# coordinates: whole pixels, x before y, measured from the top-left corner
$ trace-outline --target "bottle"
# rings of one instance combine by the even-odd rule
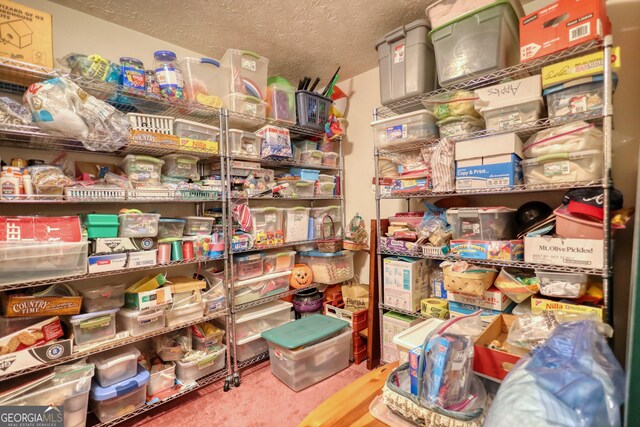
[[[173,51],[162,50],[154,52],[154,68],[160,92],[164,96],[170,99],[184,100],[184,84],[182,71],[177,61],[176,55]]]
[[[5,199],[12,199],[17,197],[20,193],[20,179],[14,172],[11,167],[3,167],[2,171],[0,174],[0,198]]]
[[[27,195],[33,195],[33,188],[32,179],[28,171],[25,170],[22,178],[24,190],[24,194]]]

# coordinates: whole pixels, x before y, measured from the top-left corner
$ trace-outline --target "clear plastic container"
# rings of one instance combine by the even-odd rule
[[[331,223],[328,219],[323,225],[323,220],[326,215],[330,216],[333,221],[336,234],[341,236],[342,232],[342,212],[340,206],[329,206],[325,207],[311,208],[310,213],[310,217],[314,226],[310,227],[309,240],[321,239],[323,228],[326,236],[329,236],[331,232]]]
[[[603,146],[604,138],[603,132],[593,124],[581,121],[577,121],[560,126],[542,130],[530,137],[523,145],[523,155],[528,158],[533,158],[550,154],[561,153],[568,153],[589,150],[602,150]]]
[[[336,179],[336,177],[332,175],[320,174],[318,177],[318,182],[323,183],[335,183]]]
[[[301,350],[290,350],[276,345],[268,341],[271,370],[274,375],[294,391],[299,391],[319,382],[348,367],[351,345],[352,331],[348,329],[337,336],[307,347]]]
[[[535,121],[542,117],[544,104],[541,96],[515,105],[486,109],[482,109],[481,112],[485,121],[486,130],[507,130],[522,126],[523,124]]]
[[[230,149],[232,154],[244,156],[260,156],[261,141],[259,137],[254,133],[236,129],[230,129],[229,132]]]
[[[266,119],[266,103],[258,98],[237,93],[232,93],[227,96],[226,101],[227,108],[232,111],[260,119]]]
[[[300,158],[295,160],[305,164],[314,165],[322,165],[323,153],[318,150],[310,150],[306,151],[299,152]]]
[[[124,213],[119,215],[119,237],[156,237],[158,233],[158,226],[161,215],[152,213]]]
[[[198,336],[192,332],[193,349],[197,351],[205,351],[212,346],[221,344],[223,340],[225,332],[221,327],[214,332],[206,336],[202,337]]]
[[[516,214],[516,210],[503,207],[479,207],[477,208],[453,208],[447,209],[446,214],[447,222],[451,225],[452,239],[475,240],[507,240],[515,238],[517,233]]]
[[[71,316],[69,320],[72,326],[73,330],[75,344],[79,346],[95,342],[107,340],[114,338],[116,334],[116,314],[120,309],[113,309],[103,311],[85,314]]]
[[[205,303],[201,301],[199,302],[195,302],[178,307],[168,307],[165,313],[166,319],[166,327],[172,327],[181,323],[194,321],[204,316]]]
[[[284,208],[285,243],[307,240],[308,232],[310,208],[302,207],[294,207],[292,208]]]
[[[560,237],[582,239],[603,240],[603,226],[602,222],[591,219],[588,217],[574,215],[569,212],[566,206],[562,206],[554,210],[556,218],[555,233]],[[615,236],[616,230],[625,227],[611,223],[611,236]]]
[[[317,181],[320,171],[311,169],[291,168],[289,173],[293,176],[300,177],[300,179],[310,181]]]
[[[214,141],[218,140],[219,129],[215,126],[207,125],[198,122],[181,119],[176,119],[174,122],[174,134],[182,138],[185,138],[208,141]]]
[[[116,314],[118,330],[121,331],[128,331],[130,335],[135,337],[161,330],[165,327],[165,310],[163,306],[162,308],[151,308],[143,311],[123,308]]]
[[[46,280],[68,276],[81,275],[87,273],[87,252],[88,242],[66,243],[46,243],[4,243],[0,245],[0,284],[2,285],[41,280]]]
[[[234,270],[234,275],[237,280],[244,280],[257,277],[263,274],[263,259],[264,255],[260,252],[255,254],[239,255],[234,256],[234,260],[233,264]]]
[[[161,95],[169,99],[185,100],[184,87],[184,81],[181,67],[178,63],[176,55],[174,52],[166,50],[154,51],[154,58],[153,67],[158,85]]]
[[[266,340],[260,337],[260,335],[254,335],[256,336],[251,336],[238,340],[236,348],[236,359],[241,362],[252,358],[268,351],[268,344]]]
[[[586,113],[602,109],[604,105],[604,88],[602,75],[591,77],[587,82],[569,87],[566,87],[567,83],[550,87],[544,90],[543,94],[545,95],[547,102],[549,118],[556,118],[575,114]],[[617,77],[614,73],[613,78],[614,89],[617,82]]]
[[[160,218],[159,220],[158,231],[157,235],[158,239],[177,238],[182,238],[184,231],[185,226],[187,221],[185,219],[173,218]]]
[[[531,159],[522,160],[521,165],[523,169],[524,179],[525,185],[551,184],[577,182],[590,182],[596,180],[600,180],[602,176],[603,153],[599,150],[588,150],[579,152],[550,154]]]
[[[124,284],[118,284],[114,285],[104,284],[94,288],[80,290],[79,292],[83,298],[82,303],[82,310],[89,313],[117,308],[124,306],[124,297],[126,285]]]
[[[287,80],[278,76],[268,78],[267,95],[267,118],[272,120],[296,124],[295,90]]]
[[[240,94],[249,95],[261,99],[266,99],[266,95],[269,60],[253,52],[234,49],[227,49],[221,61],[223,67],[227,69],[231,77],[230,86],[230,92]]]
[[[426,110],[421,110],[404,114],[371,122],[371,126],[373,127],[375,144],[378,147],[383,147],[418,141],[426,141],[438,138],[438,129],[436,125],[436,120],[433,114]]]
[[[285,271],[290,270],[294,267],[296,251],[284,250],[286,251],[273,251],[264,253],[263,265],[263,269],[265,274]]]
[[[190,179],[196,181],[200,179],[200,176],[198,172],[198,164],[199,158],[195,156],[180,154],[170,154],[162,158],[165,162],[162,168],[162,173],[167,176],[172,177]]]
[[[322,284],[331,285],[349,280],[354,277],[353,256],[353,252],[347,251],[342,251],[334,253],[325,253],[317,251],[310,251],[306,252],[301,252],[299,256],[299,262],[308,265],[313,270],[314,282]]]
[[[137,360],[140,355],[140,350],[130,345],[114,349],[91,356],[88,360],[95,365],[95,377],[100,386],[107,387],[132,377],[136,375],[138,365]]]
[[[150,156],[129,154],[125,158],[120,164],[120,168],[125,172],[129,180],[135,188],[138,184],[151,185],[161,185],[161,180],[162,166],[164,165],[164,161]]]
[[[293,304],[283,301],[274,301],[260,306],[244,310],[237,314],[235,319],[236,325],[235,332],[238,342],[247,338],[259,337],[262,332],[291,321],[292,310]]]
[[[315,181],[303,180],[296,180],[298,181],[289,182],[289,188],[291,192],[288,196],[295,198],[311,197],[314,195]]]
[[[588,282],[588,275],[583,273],[548,272],[536,270],[535,272],[539,282],[540,293],[545,296],[559,298],[580,298],[585,294]]]
[[[316,150],[318,149],[318,142],[316,141],[306,140],[303,140],[299,141],[294,141],[293,144],[294,149],[301,151]]]
[[[180,61],[180,65],[182,69],[184,77],[184,89],[187,100],[203,105],[215,108],[219,108],[223,106],[223,100],[229,90],[228,75],[217,60],[209,58],[194,58],[188,57]]]
[[[154,395],[171,388],[175,385],[176,376],[175,371],[175,362],[164,362],[163,368],[156,368],[157,365],[153,365],[147,389],[148,396],[154,396]],[[153,371],[155,367],[156,371],[154,373]]]
[[[184,232],[185,235],[190,235],[211,234],[214,220],[214,218],[208,217],[188,216],[190,217],[186,217],[187,223]]]
[[[235,304],[238,305],[257,300],[264,297],[276,295],[289,290],[289,281],[291,270],[282,272],[274,273],[242,281],[236,281],[234,284]]]
[[[200,359],[199,360],[186,362],[180,361],[176,361],[176,374],[178,379],[185,384],[189,384],[201,378],[224,368],[225,364],[226,347],[223,344],[220,349],[209,353]]]
[[[338,162],[339,154],[334,152],[325,152],[324,154],[323,152],[322,164],[326,166],[338,166]]]
[[[335,189],[336,185],[335,183],[330,183],[324,182],[322,183],[317,183],[315,187],[315,194],[318,196],[330,196],[334,194]]]
[[[451,117],[438,121],[439,132],[441,137],[448,137],[453,136],[466,135],[481,131],[485,129],[485,123],[480,119],[466,115],[464,116],[459,116]]]
[[[263,208],[251,208],[252,224],[252,229],[251,231],[255,247],[275,244],[284,242],[284,226],[283,221],[284,211],[282,208],[268,207]]]
[[[445,86],[519,63],[519,24],[518,17],[507,0],[499,0],[476,11],[472,14],[460,17],[453,21],[432,30],[429,34],[434,46],[438,77],[441,86]]]
[[[149,372],[139,365],[137,374],[133,377],[107,387],[101,387],[95,382],[91,387],[91,402],[94,413],[102,423],[106,423],[110,421],[134,411],[146,403],[147,387],[150,377]]]

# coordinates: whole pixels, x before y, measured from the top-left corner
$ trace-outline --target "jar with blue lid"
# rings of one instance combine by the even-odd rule
[[[121,83],[124,87],[142,91],[145,91],[145,71],[143,62],[135,58],[129,57],[120,57],[120,64],[122,72]]]
[[[161,50],[154,53],[154,68],[160,92],[164,97],[171,99],[185,100],[184,89],[184,83],[182,70],[177,61],[176,53],[166,50]]]

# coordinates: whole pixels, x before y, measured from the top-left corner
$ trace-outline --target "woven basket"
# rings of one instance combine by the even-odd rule
[[[325,215],[323,219],[322,226],[322,239],[317,241],[319,251],[325,253],[333,253],[341,251],[343,246],[343,240],[335,236],[335,227],[333,219],[329,215]],[[331,233],[329,239],[325,235],[325,221],[328,217],[331,223]]]
[[[451,271],[451,266],[448,266],[443,269],[444,287],[448,291],[469,295],[482,296],[487,289],[493,284],[497,274],[497,270],[491,270],[479,272],[471,270],[472,271],[459,272]]]
[[[345,240],[344,240],[342,245],[343,249],[352,251],[356,251],[367,250],[369,246],[365,243],[356,243],[351,241]]]

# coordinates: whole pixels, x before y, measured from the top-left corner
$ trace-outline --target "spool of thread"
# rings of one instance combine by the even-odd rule
[[[190,260],[195,258],[194,251],[194,244],[193,240],[184,240],[182,243],[182,253],[185,260]]]
[[[158,251],[157,254],[157,263],[160,264],[166,264],[170,262],[171,260],[171,245],[168,243],[159,243],[157,246]]]
[[[447,317],[449,313],[448,305],[448,301],[444,299],[429,298],[421,300],[421,314],[425,316],[441,318],[443,319]]]
[[[171,242],[171,260],[174,261],[179,261],[183,260],[182,242],[180,241],[175,241]]]

